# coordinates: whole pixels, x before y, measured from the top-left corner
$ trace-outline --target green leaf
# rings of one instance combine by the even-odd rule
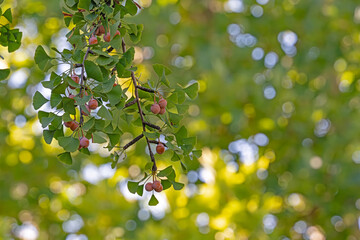
[[[93,135],[93,142],[96,143],[101,143],[99,144],[107,142],[106,138],[106,134],[102,132],[94,132]]]
[[[178,161],[182,158],[180,158],[179,155],[174,152],[173,157],[172,155],[171,161],[175,161],[173,162]]]
[[[90,152],[88,148],[81,148],[79,151],[84,154],[89,155],[90,155]]]
[[[10,69],[0,69],[0,81],[7,79],[7,77],[8,77],[10,73]]]
[[[163,187],[163,190],[165,190],[171,187],[172,183],[168,180],[161,180],[161,183]]]
[[[199,86],[198,88],[198,83],[193,83],[193,84],[185,88],[184,89],[185,93],[190,97],[188,98],[195,99],[197,96],[198,90]]]
[[[69,152],[66,152],[62,153],[58,155],[57,156],[61,162],[65,163],[63,164],[71,165],[72,163],[72,158],[70,153]]]
[[[55,107],[62,101],[62,98],[60,94],[58,94],[52,93],[50,97],[50,106],[54,108]]]
[[[181,190],[184,186],[184,184],[182,183],[176,182],[171,183],[173,184],[173,188],[176,190]]]
[[[159,202],[155,196],[153,195],[152,195],[148,203],[150,207],[151,206],[156,206]]]
[[[129,68],[134,58],[135,51],[133,47],[131,47],[125,52],[119,61],[116,65],[116,68],[118,76],[121,77],[124,75],[126,69]]]
[[[158,132],[143,132],[143,133],[147,138],[154,139],[158,138],[160,135]]]
[[[175,126],[179,124],[183,117],[181,115],[168,111],[170,123],[173,126]]]
[[[105,119],[106,120],[112,120],[113,118],[110,112],[105,106],[101,106],[101,107],[98,111],[97,113],[99,117],[101,117]]]
[[[187,129],[183,126],[178,130],[179,131],[175,133],[175,135],[178,145],[182,145],[182,140],[187,137]]]
[[[85,62],[85,68],[88,78],[92,78],[97,81],[102,82],[103,80],[103,76],[101,70],[98,65],[91,61],[87,60]]]
[[[144,195],[143,194],[144,185],[138,185],[137,190],[137,194],[140,196]]]
[[[65,151],[72,152],[76,152],[74,151],[78,150],[79,144],[79,139],[71,137],[59,137],[58,139],[59,145],[65,149]]]
[[[187,105],[183,105],[175,104],[176,107],[179,114],[186,114],[188,110],[189,106]]]
[[[114,106],[120,102],[122,98],[122,90],[120,86],[118,85],[114,87],[113,87],[109,93],[107,93],[107,96],[110,102],[110,105],[113,106]]]
[[[146,170],[152,170],[153,164],[153,162],[148,162],[147,164],[146,162],[145,169]]]
[[[127,186],[129,191],[134,194],[137,192],[138,184],[140,183],[136,182],[128,181]]]
[[[91,0],[79,0],[78,7],[78,9],[82,9],[89,10],[89,7],[91,3]]]
[[[187,170],[197,170],[199,168],[200,164],[198,160],[197,159],[193,159],[193,161],[189,156],[185,156],[183,162],[183,164],[185,164]]]
[[[160,82],[161,82],[168,87],[170,87],[170,83],[166,77],[165,72],[163,72],[162,77],[161,75]]]
[[[174,172],[174,168],[173,170],[172,166],[168,166],[168,167],[158,172],[157,176],[160,177],[166,177],[170,175],[170,174]]]
[[[137,7],[132,0],[127,0],[125,6],[125,7],[130,15],[134,16],[137,12],[138,8],[137,10]]]
[[[184,138],[182,139],[182,143],[180,144],[185,145],[191,145],[192,147],[196,145],[197,138],[195,137],[190,137],[188,138]]]
[[[44,139],[47,144],[51,144],[52,140],[54,136],[55,131],[45,130],[43,132]]]
[[[75,107],[74,103],[75,103],[73,99],[67,98],[63,98],[63,105],[64,111],[73,115],[77,114],[76,113]]]
[[[100,55],[96,60],[96,63],[100,65],[105,66],[113,62],[114,60],[113,58]]]
[[[143,24],[138,24],[137,27],[137,31],[136,35],[135,33],[130,33],[130,36],[129,34],[131,41],[132,39],[132,42],[136,44],[141,40],[143,28],[144,28]]]
[[[12,18],[11,9],[10,8],[6,10],[3,14],[4,17],[11,23],[12,23]]]
[[[196,150],[192,151],[192,152],[196,158],[200,158],[202,155],[202,150]]]
[[[160,78],[163,74],[163,72],[166,76],[167,75],[171,74],[171,70],[165,66],[161,64],[154,64],[153,66],[154,70],[158,76]]]
[[[119,143],[120,137],[120,135],[118,134],[107,134],[109,138],[111,146],[114,146]]]
[[[47,102],[50,101],[44,97],[41,93],[37,91],[34,95],[33,100],[33,105],[35,110],[39,109],[42,106]]]
[[[95,124],[95,118],[91,117],[93,118],[91,118],[86,122],[84,124],[82,128],[84,131],[87,131],[91,129]]]
[[[40,69],[41,70],[46,72],[49,69],[53,66],[51,63],[51,58],[47,54],[44,49],[41,45],[39,45],[36,50],[34,60],[35,58],[35,63],[37,64]]]

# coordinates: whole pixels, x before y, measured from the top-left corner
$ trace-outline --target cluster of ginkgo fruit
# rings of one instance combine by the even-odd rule
[[[94,45],[98,43],[98,38],[95,36],[99,36],[103,35],[103,40],[106,42],[110,42],[111,40],[110,30],[106,31],[104,26],[103,25],[99,25],[95,31],[95,35],[94,33],[89,39],[89,45]],[[114,36],[119,35],[120,37],[120,32],[121,31],[117,30]]]
[[[152,182],[148,182],[145,186],[145,190],[149,192],[155,190],[157,192],[161,192],[163,189],[163,187],[160,181],[156,180],[155,180],[151,183]]]
[[[71,129],[73,132],[78,131],[81,127],[77,121],[75,120],[76,116],[73,121],[64,122],[64,126]],[[92,97],[91,98],[87,104],[85,104],[85,107],[90,114],[91,110],[95,110],[98,106],[98,101]],[[89,139],[88,139],[84,136],[80,137],[79,138],[80,143],[79,147],[79,151],[82,148],[87,148],[89,145]],[[80,83],[80,79],[78,75],[74,74],[71,77],[72,81],[73,81],[78,84]],[[78,94],[82,97],[85,93],[85,95],[89,95],[88,94],[85,90],[81,88],[80,90],[80,94]],[[70,93],[68,97],[74,100],[74,101],[76,105],[75,95],[71,93]],[[82,115],[87,116],[88,116],[88,113],[82,110],[81,111]],[[69,85],[69,88],[74,90],[76,87]]]

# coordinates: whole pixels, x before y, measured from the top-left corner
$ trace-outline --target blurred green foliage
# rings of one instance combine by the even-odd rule
[[[55,157],[60,151],[57,145],[47,146],[41,137],[42,133],[30,103],[32,96],[45,76],[33,63],[33,54],[38,44],[49,47],[61,44],[67,31],[57,1],[43,1],[18,0],[4,2],[4,9],[12,7],[14,23],[24,34],[21,49],[9,55],[4,47],[1,53],[5,59],[0,66],[10,66],[13,72],[9,80],[0,82],[0,190],[0,236],[4,239],[142,239],[309,239],[313,240],[330,239],[360,240],[359,225],[360,197],[358,191],[359,183],[360,143],[358,136],[360,125],[359,69],[360,49],[360,5],[356,1],[242,0],[156,0],[138,0],[144,9],[129,21],[144,24],[144,32],[135,56],[143,78],[151,78],[150,65],[156,63],[171,65],[173,79],[184,86],[191,80],[197,81],[201,88],[197,102],[189,106],[190,117],[184,120],[190,134],[198,137],[197,147],[203,149],[202,168],[179,179],[187,184],[184,190],[177,192],[170,190],[159,196],[160,207],[146,207],[149,196],[137,200],[125,190],[127,178],[141,178],[140,173],[146,161],[144,154],[145,145],[139,144],[129,152],[127,159],[112,176],[103,164],[108,162],[101,148],[90,157],[76,156],[72,167],[63,166]],[[159,163],[166,167],[172,156],[164,155]],[[133,137],[124,134],[120,139],[125,142]]]

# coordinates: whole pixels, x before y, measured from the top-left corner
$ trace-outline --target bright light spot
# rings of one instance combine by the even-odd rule
[[[261,133],[259,133],[255,135],[254,138],[254,143],[258,145],[259,146],[265,146],[269,143],[269,139],[268,138],[265,134]]]
[[[15,125],[21,128],[25,126],[26,122],[26,120],[25,116],[21,115],[17,115],[14,122],[15,122]]]
[[[195,184],[189,183],[191,184],[187,184],[185,187],[185,194],[187,197],[191,197],[196,194],[197,194],[199,190],[197,186]]]
[[[252,35],[248,33],[244,34],[240,34],[236,36],[235,40],[235,44],[239,47],[243,48],[244,47],[252,47],[257,43],[257,39]]]
[[[15,236],[22,240],[34,240],[38,238],[39,234],[38,230],[37,229],[33,224],[26,222],[20,226],[17,226],[14,231],[15,232]]]
[[[144,47],[143,50],[143,58],[146,60],[151,59],[154,55],[154,49],[151,47]]]
[[[315,156],[311,158],[310,161],[310,165],[313,169],[317,169],[321,168],[321,167],[323,163],[321,158],[317,156]]]
[[[22,88],[26,84],[29,74],[29,69],[25,68],[22,68],[16,71],[11,74],[9,80],[8,79],[8,84],[9,88],[15,89],[18,88]]]
[[[242,0],[229,0],[225,3],[224,7],[227,12],[231,12],[240,13],[244,11],[245,10],[244,5]]]
[[[356,200],[355,205],[358,210],[360,210],[360,198]]]
[[[270,0],[256,0],[257,3],[263,5],[267,4],[269,1]]]
[[[258,148],[256,144],[250,143],[245,139],[241,139],[230,143],[229,146],[229,151],[233,153],[238,153],[239,155],[240,161],[241,161],[246,165],[250,165],[255,162],[258,158]]]
[[[278,61],[278,55],[274,52],[268,52],[270,53],[266,54],[264,62],[265,66],[265,67],[269,68],[273,68],[276,64]]]
[[[342,218],[339,216],[335,216],[331,217],[331,223],[335,226],[337,222],[342,221]]]
[[[295,44],[297,43],[298,39],[297,34],[289,30],[286,31],[280,32],[278,35],[278,40],[281,45],[282,48],[286,55],[287,54],[289,56],[295,56],[297,51]]]
[[[136,229],[137,225],[137,223],[133,220],[128,220],[125,225],[125,228],[129,231],[134,231]]]
[[[215,177],[213,172],[208,168],[200,168],[199,171],[199,178],[202,182],[210,184],[215,182]]]
[[[285,46],[290,47],[296,44],[298,39],[297,35],[294,32],[290,31],[283,31],[278,34],[278,41]]]
[[[360,6],[359,6],[355,8],[354,15],[354,22],[359,24],[360,22]]]
[[[252,58],[257,61],[260,60],[264,57],[264,50],[262,48],[258,47],[256,48],[254,48],[252,52]]]
[[[309,240],[324,240],[326,239],[324,235],[320,231],[317,227],[313,226],[311,226],[307,229],[306,234]]]
[[[238,172],[239,168],[239,166],[237,162],[235,162],[231,161],[233,162],[228,162],[226,165],[226,170],[229,172],[234,173]]]
[[[137,214],[139,219],[142,221],[146,221],[147,220],[150,218],[150,214],[149,210],[145,209],[141,209],[137,212],[139,213]]]
[[[195,171],[189,171],[187,175],[188,179],[189,182],[191,183],[195,183],[198,179],[198,173]]]
[[[100,174],[103,179],[108,179],[113,177],[116,171],[116,169],[114,169],[111,167],[111,163],[109,163],[111,162],[100,165],[98,169]]]
[[[268,176],[268,171],[265,169],[259,168],[261,169],[258,169],[256,173],[257,177],[261,180],[265,180]]]
[[[306,222],[301,220],[302,221],[299,221],[295,223],[293,228],[297,233],[302,234],[306,232],[307,226]]]
[[[208,226],[210,220],[209,215],[205,212],[198,214],[198,216],[196,218],[196,225],[199,227],[203,227]]]
[[[261,6],[257,5],[252,5],[254,6],[251,6],[250,10],[252,15],[257,18],[261,17],[263,14],[263,8]]]
[[[313,140],[309,138],[306,138],[302,141],[302,145],[305,147],[311,147],[313,144]]]
[[[314,132],[316,136],[321,137],[325,136],[328,132],[330,130],[331,124],[330,120],[326,119],[321,119],[321,120],[317,122]]]
[[[285,117],[290,117],[293,112],[295,111],[295,107],[293,103],[289,101],[287,102],[286,102],[282,105],[282,109],[285,114],[288,115]]]
[[[241,27],[237,24],[230,24],[229,26],[228,24],[227,31],[231,36],[235,36],[240,34],[241,32],[242,34],[242,30]]]
[[[79,231],[84,225],[84,222],[80,215],[76,214],[74,215],[72,215],[69,220],[65,221],[62,225],[64,232],[71,233],[75,233]]]
[[[97,167],[96,166],[92,164],[89,164],[85,166],[82,171],[82,176],[84,180],[90,183],[94,184],[98,183],[101,179],[101,177]]]
[[[302,201],[300,195],[296,193],[293,193],[289,195],[288,200],[289,204],[294,207],[295,206],[296,206],[300,205]]]
[[[352,160],[355,162],[353,163],[360,164],[360,150],[355,151],[352,155]]]
[[[96,165],[92,164],[87,164],[82,170],[82,178],[86,181],[90,183],[95,184],[104,179],[108,179],[114,176],[116,170],[111,168],[111,163],[105,163],[107,164],[103,164],[98,167]]]
[[[255,74],[253,78],[255,83],[259,85],[262,85],[266,80],[266,78],[264,74],[258,73],[256,74]]]
[[[181,20],[181,16],[178,12],[174,12],[170,14],[169,19],[170,23],[174,25],[178,24]]]
[[[78,235],[76,234],[69,234],[66,238],[66,240],[88,240],[87,236],[83,234]]]
[[[272,233],[275,228],[277,224],[278,219],[277,218],[277,217],[271,214],[268,214],[263,217],[263,221],[264,231],[268,234]]]
[[[276,91],[274,87],[272,86],[266,86],[264,89],[264,96],[265,98],[270,100],[275,98],[276,94]]]

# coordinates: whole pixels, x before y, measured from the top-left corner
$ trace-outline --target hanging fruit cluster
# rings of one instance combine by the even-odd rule
[[[141,38],[143,25],[127,23],[123,17],[129,15],[133,16],[140,10],[140,6],[131,0],[123,1],[105,1],[95,0],[89,1],[76,0],[64,2],[63,14],[66,25],[72,27],[67,35],[67,39],[71,44],[73,48],[60,51],[53,47],[54,53],[48,54],[42,46],[38,46],[35,55],[35,61],[40,69],[46,73],[50,71],[50,80],[42,82],[43,87],[50,89],[51,93],[50,99],[45,98],[40,92],[36,92],[33,99],[34,108],[39,110],[38,117],[44,129],[43,134],[46,143],[50,144],[55,139],[64,150],[58,157],[64,163],[71,164],[73,160],[73,153],[79,151],[84,154],[90,154],[88,147],[93,143],[106,144],[106,148],[111,152],[113,168],[117,165],[119,158],[123,158],[128,148],[143,138],[146,143],[150,160],[145,167],[145,178],[137,182],[129,181],[128,186],[130,192],[142,195],[145,182],[152,176],[151,191],[160,192],[172,186],[177,190],[182,188],[183,184],[177,182],[175,170],[171,166],[159,171],[157,167],[152,145],[156,145],[156,153],[163,154],[165,150],[170,151],[172,155],[171,160],[178,163],[184,171],[198,168],[199,164],[197,159],[201,156],[201,151],[194,149],[197,138],[188,136],[186,128],[180,123],[187,110],[186,99],[194,99],[197,95],[198,86],[196,82],[185,87],[175,84],[170,84],[167,77],[171,72],[168,68],[160,64],[152,65],[157,78],[146,81],[140,79],[141,74],[133,64],[135,51],[133,47],[127,48],[126,41],[130,41],[132,45],[137,44]],[[126,132],[138,136],[121,147],[120,136]],[[56,74],[56,66],[60,63],[68,64],[69,69],[61,74]],[[154,205],[158,202],[153,194],[148,204]],[[145,190],[149,190],[151,185],[146,185]],[[47,107],[40,108],[49,101]],[[64,127],[70,129],[64,132]],[[51,54],[57,53],[56,57]]]

